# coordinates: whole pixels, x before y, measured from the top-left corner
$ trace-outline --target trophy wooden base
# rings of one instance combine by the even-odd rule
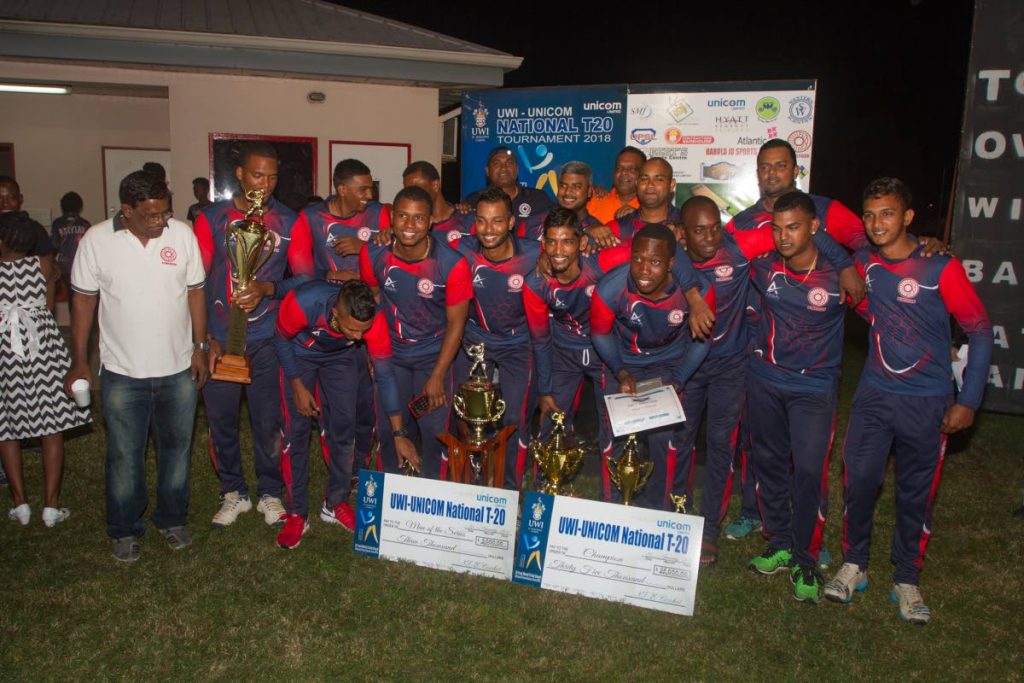
[[[250,363],[248,358],[243,355],[229,355],[222,355],[217,362],[211,377],[216,380],[248,384],[252,383]]]
[[[499,488],[503,487],[505,472],[505,453],[508,439],[517,429],[517,425],[506,425],[497,432],[494,437],[479,445],[466,443],[450,434],[442,434],[437,437],[448,449],[448,478],[452,481],[462,483],[473,483],[474,473],[470,457],[474,452],[479,456],[481,478],[484,485]]]

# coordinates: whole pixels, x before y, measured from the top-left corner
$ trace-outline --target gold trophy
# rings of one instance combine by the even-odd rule
[[[678,495],[669,493],[669,494],[674,506],[674,512],[684,514],[689,514],[688,496],[686,494]]]
[[[250,284],[259,270],[273,254],[274,242],[272,232],[266,229],[263,224],[265,189],[247,191],[245,197],[251,204],[242,221],[234,223],[227,231],[225,239],[227,252],[232,268],[231,275],[235,292],[243,290]],[[222,356],[218,360],[212,375],[213,379],[247,384],[252,382],[249,359],[245,356],[248,316],[236,303],[231,303],[227,343]]]
[[[480,446],[488,440],[488,433],[496,422],[501,419],[505,411],[505,402],[498,395],[493,383],[488,379],[484,358],[485,347],[483,343],[466,345],[465,349],[467,354],[473,362],[467,381],[463,382],[453,398],[453,406],[458,417],[467,423],[469,430],[469,445]]]
[[[581,447],[572,448],[568,447],[564,424],[566,415],[562,412],[555,412],[551,415],[554,426],[550,439],[545,443],[533,442],[530,446],[530,451],[535,461],[543,472],[546,481],[538,487],[541,492],[556,495],[572,495],[573,491],[571,481],[578,471],[583,461],[584,451]]]
[[[624,505],[629,505],[636,492],[644,486],[653,471],[653,463],[649,461],[641,461],[638,454],[638,447],[636,435],[631,433],[625,445],[623,453],[617,460],[613,460],[611,455],[606,456],[610,480],[621,492]]]

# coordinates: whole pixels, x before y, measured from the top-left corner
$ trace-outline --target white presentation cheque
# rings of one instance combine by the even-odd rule
[[[703,517],[532,492],[526,494],[513,578],[515,582],[684,615],[693,615],[699,566],[700,546],[703,529]]]
[[[676,391],[671,385],[665,385],[651,390],[639,391],[635,394],[620,393],[604,395],[613,434],[617,437],[674,424],[685,420],[685,416]]]
[[[503,579],[511,579],[519,492],[361,470],[356,500],[357,516],[354,549],[358,554],[395,560],[405,560],[430,568],[466,572]]]

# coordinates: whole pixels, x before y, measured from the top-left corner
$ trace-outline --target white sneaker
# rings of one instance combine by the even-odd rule
[[[851,602],[855,592],[863,592],[868,586],[868,579],[866,571],[861,571],[859,566],[854,563],[845,562],[833,578],[825,586],[825,597],[833,601],[847,604]]]
[[[214,528],[223,528],[229,526],[234,523],[239,515],[252,509],[252,504],[248,496],[242,496],[236,491],[232,491],[222,496],[222,502],[221,507],[213,517],[211,523]]]
[[[46,527],[52,527],[59,523],[66,521],[70,516],[70,511],[66,508],[60,508],[44,507],[42,514],[42,521]]]
[[[284,524],[287,514],[280,498],[269,495],[262,495],[257,506],[257,511],[263,513],[266,524],[274,527],[278,527]]]
[[[899,604],[899,614],[902,619],[912,624],[923,626],[930,622],[930,610],[924,603],[918,585],[900,583],[893,585],[890,594],[891,601]]]
[[[24,503],[11,509],[7,515],[10,520],[19,522],[22,526],[26,526],[29,524],[31,517],[31,507],[26,503]]]

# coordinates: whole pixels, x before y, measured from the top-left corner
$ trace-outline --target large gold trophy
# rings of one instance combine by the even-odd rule
[[[467,345],[464,350],[473,362],[468,380],[462,383],[453,398],[453,406],[458,417],[465,422],[468,432],[465,442],[449,433],[441,434],[437,438],[448,447],[449,453],[448,477],[453,481],[501,487],[504,481],[505,452],[508,439],[517,429],[516,425],[506,425],[498,429],[496,425],[504,415],[505,403],[498,395],[498,391],[487,375],[485,363],[485,346],[481,343]]]
[[[617,460],[613,460],[611,455],[606,456],[610,480],[618,488],[622,495],[622,501],[624,505],[629,505],[637,491],[641,489],[647,481],[653,470],[653,463],[649,461],[641,461],[638,455],[639,451],[636,434],[631,434],[625,445],[623,453]]]
[[[539,491],[554,495],[573,495],[572,481],[583,462],[584,450],[578,447],[569,448],[565,427],[565,413],[556,411],[552,415],[553,428],[552,435],[546,443],[535,441],[530,445],[530,452],[544,475],[544,482],[537,487]]]
[[[244,290],[255,278],[256,274],[273,254],[273,234],[263,226],[265,189],[247,191],[245,197],[251,204],[242,221],[234,223],[226,232],[226,249],[232,268],[231,276],[235,293]],[[218,360],[212,374],[213,379],[249,384],[252,380],[249,360],[245,355],[248,319],[248,314],[235,303],[231,303],[227,343],[222,356]]]
[[[466,353],[473,362],[467,380],[460,385],[458,393],[453,397],[454,409],[459,418],[465,421],[469,429],[469,443],[476,446],[481,445],[487,441],[487,434],[495,423],[502,418],[506,407],[505,402],[500,398],[493,384],[488,377],[484,360],[485,346],[481,343],[465,345]]]

